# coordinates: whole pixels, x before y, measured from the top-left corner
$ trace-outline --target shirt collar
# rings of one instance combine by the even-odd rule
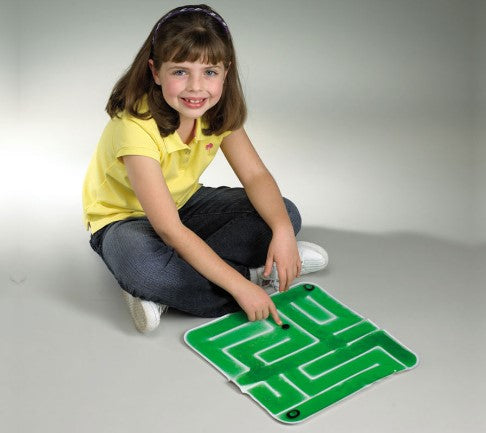
[[[166,147],[167,152],[171,153],[176,151],[189,149],[190,147],[182,141],[176,130],[175,132],[166,137],[163,137],[163,140]],[[195,135],[193,139],[195,143],[202,141],[205,137],[202,131],[203,123],[201,118],[197,118],[196,121]]]
[[[176,130],[175,132],[171,134],[166,137],[162,137],[165,146],[168,153],[189,149],[190,147],[182,141]],[[208,126],[203,122],[201,118],[196,118],[196,126],[194,140],[196,143],[202,141],[208,137],[203,134],[202,130]],[[141,99],[136,110],[142,113],[148,111],[149,111],[148,104],[148,96],[146,93]]]

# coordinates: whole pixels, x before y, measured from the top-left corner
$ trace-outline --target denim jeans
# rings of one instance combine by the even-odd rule
[[[91,236],[90,243],[92,247],[101,257],[122,288],[134,296],[147,300],[167,305],[178,310],[201,317],[217,317],[241,309],[230,294],[205,278],[179,256],[171,246],[166,245],[154,230],[146,217],[141,217],[114,222],[104,227]],[[272,233],[269,227],[258,214],[250,202],[243,188],[218,187],[214,188],[202,186],[178,212],[182,223],[203,239],[222,259],[249,280],[249,268],[264,266]],[[292,202],[283,198],[296,235],[301,227],[301,218],[298,210]]]

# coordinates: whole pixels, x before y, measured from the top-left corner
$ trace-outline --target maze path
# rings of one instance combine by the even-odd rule
[[[279,327],[270,319],[263,321],[249,322],[243,312],[227,315],[188,331],[185,336],[186,343],[223,373],[230,380],[237,384],[243,393],[248,394],[277,419],[285,423],[300,422],[319,411],[373,383],[392,374],[412,368],[418,363],[416,355],[370,321],[363,318],[333,298],[317,285],[310,283],[302,283],[291,288],[288,292],[276,294],[272,296],[284,325]]]

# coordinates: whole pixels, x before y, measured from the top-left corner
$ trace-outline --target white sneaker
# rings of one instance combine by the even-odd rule
[[[327,252],[323,248],[316,244],[309,242],[301,241],[297,241],[299,253],[302,263],[301,275],[309,273],[318,271],[323,269],[327,266],[329,262],[329,258]]]
[[[250,280],[255,284],[263,288],[269,294],[279,290],[279,284],[278,275],[275,262],[273,263],[272,269],[268,277],[263,277],[264,270],[264,266],[257,268],[250,268]]]
[[[139,332],[143,333],[151,331],[157,328],[160,322],[160,316],[168,310],[168,306],[149,301],[143,300],[133,296],[124,290],[121,291],[127,303],[136,328]]]
[[[300,276],[302,275],[318,271],[323,269],[329,264],[329,258],[327,253],[323,248],[316,244],[303,241],[297,241],[298,250],[302,265]],[[264,267],[250,269],[250,278],[252,282],[263,288],[268,292],[278,291],[279,285],[278,275],[275,262],[268,277],[263,277]]]

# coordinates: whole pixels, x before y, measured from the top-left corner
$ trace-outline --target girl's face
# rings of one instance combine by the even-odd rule
[[[164,99],[168,104],[180,114],[181,124],[195,119],[200,117],[220,100],[223,90],[223,84],[227,73],[221,61],[216,65],[205,64],[199,61],[178,63],[170,62],[164,62],[159,71],[154,70],[152,58],[149,62],[155,82],[161,86]]]

